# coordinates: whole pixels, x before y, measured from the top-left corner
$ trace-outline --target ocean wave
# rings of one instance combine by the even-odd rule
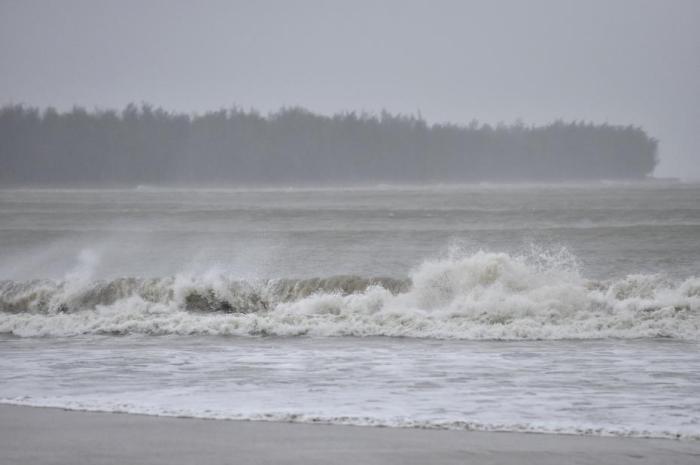
[[[31,407],[58,408],[76,411],[83,411],[107,413],[121,413],[167,417],[208,419],[214,420],[258,421],[292,423],[404,428],[499,432],[510,432],[620,437],[677,439],[695,441],[700,440],[700,435],[690,431],[678,431],[661,428],[637,428],[618,425],[605,425],[569,424],[558,422],[509,423],[505,422],[492,423],[464,420],[439,420],[419,419],[403,416],[385,418],[369,416],[327,416],[303,413],[278,412],[248,413],[217,412],[210,409],[204,410],[154,407],[120,402],[103,402],[35,399],[24,397],[22,398],[0,399],[0,404],[14,405]]]
[[[583,278],[574,256],[563,250],[518,256],[481,251],[425,261],[405,279],[341,276],[307,279],[239,280],[220,272],[149,279],[125,278],[108,281],[92,281],[80,273],[69,275],[64,280],[6,281],[0,283],[0,332],[25,337],[95,334],[267,335],[286,336],[378,336],[459,339],[567,339],[664,337],[689,340],[700,340],[700,277],[676,281],[662,275],[630,275],[622,279],[599,281]]]

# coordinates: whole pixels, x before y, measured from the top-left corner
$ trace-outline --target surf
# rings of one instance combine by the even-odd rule
[[[273,279],[241,280],[225,273],[183,274],[161,278],[128,277],[94,282],[77,273],[60,280],[0,281],[0,332],[22,337],[57,337],[90,334],[212,335],[245,336],[375,336],[475,340],[634,338],[662,337],[685,340],[700,340],[700,277],[676,280],[660,274],[631,274],[619,279],[594,280],[583,277],[577,259],[564,249],[555,253],[545,252],[523,255],[481,251],[469,254],[453,253],[446,257],[425,260],[406,277],[368,277],[347,275],[300,279]]]

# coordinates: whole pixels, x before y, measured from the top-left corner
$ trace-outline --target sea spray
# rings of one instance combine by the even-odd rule
[[[0,282],[0,332],[23,336],[67,336],[83,334],[180,334],[312,336],[379,336],[454,339],[571,339],[663,337],[691,340],[700,340],[700,278],[694,277],[675,281],[661,275],[630,275],[621,279],[601,281],[589,280],[581,275],[576,258],[564,249],[552,252],[535,250],[523,255],[478,251],[467,255],[453,250],[447,257],[425,261],[405,279],[381,277],[340,276],[306,279],[278,279],[243,281],[222,273],[187,274],[155,279],[124,278],[108,281],[89,281],[84,273],[72,273],[60,281]],[[98,260],[88,253],[83,261],[87,269]]]

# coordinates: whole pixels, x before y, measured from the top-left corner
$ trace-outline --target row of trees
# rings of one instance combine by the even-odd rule
[[[164,184],[342,184],[546,180],[573,180],[641,178],[651,174],[657,162],[657,142],[638,127],[558,121],[549,125],[536,127],[520,124],[491,126],[474,122],[467,126],[448,124],[429,125],[422,118],[382,113],[378,115],[343,113],[328,117],[315,114],[301,108],[287,108],[266,116],[236,108],[198,115],[176,114],[146,105],[138,106],[130,104],[123,111],[75,109],[62,113],[50,108],[45,110],[17,105],[0,108],[0,181],[3,185],[36,184],[130,185],[147,183]]]

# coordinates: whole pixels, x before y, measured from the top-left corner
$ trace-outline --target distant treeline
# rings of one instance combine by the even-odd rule
[[[340,184],[502,181],[544,181],[642,178],[651,174],[657,162],[657,142],[638,127],[560,121],[537,127],[520,124],[490,126],[474,122],[466,126],[450,124],[427,124],[421,117],[394,115],[384,112],[379,115],[348,113],[325,117],[300,108],[287,108],[266,116],[236,108],[197,115],[172,113],[146,105],[138,106],[131,104],[121,111],[72,109],[69,113],[18,106],[7,106],[0,109],[0,181],[3,185],[32,184],[134,185],[147,183],[162,184]]]

